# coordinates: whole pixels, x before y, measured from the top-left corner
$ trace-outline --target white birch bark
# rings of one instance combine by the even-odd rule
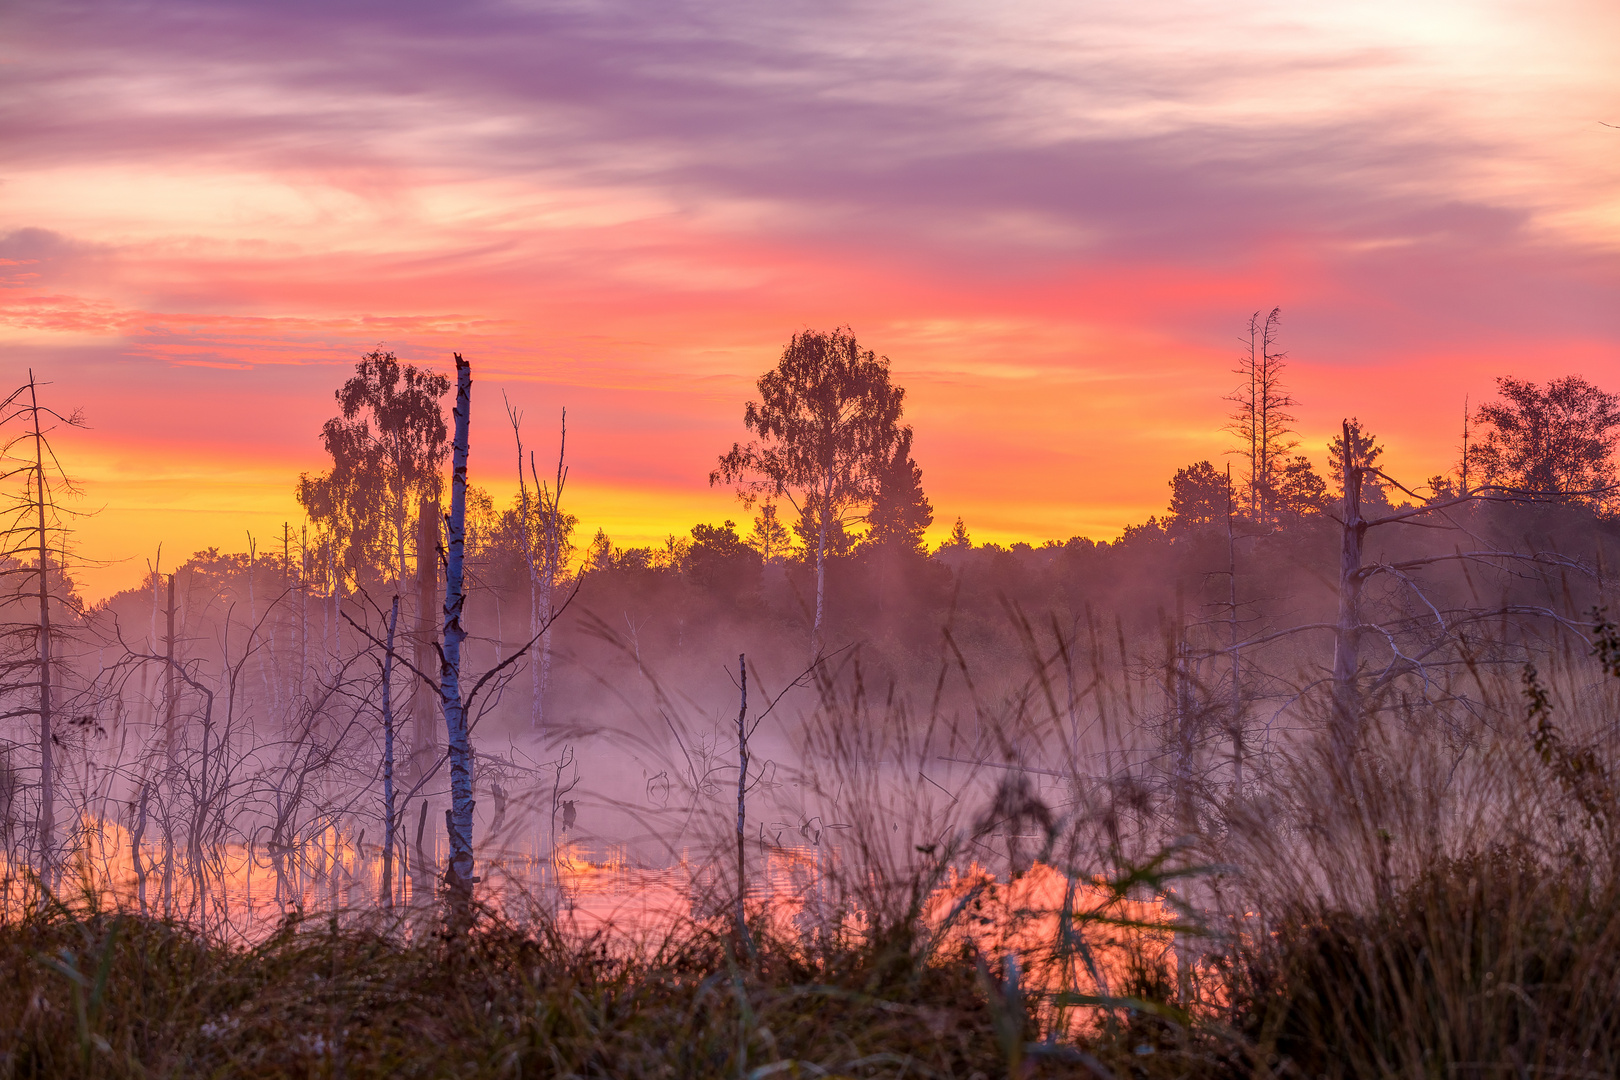
[[[454,901],[463,907],[471,898],[474,863],[472,840],[474,805],[473,790],[473,761],[465,702],[461,697],[460,674],[461,648],[467,634],[463,628],[465,520],[471,379],[469,363],[456,353],[457,391],[454,419],[455,428],[452,458],[451,508],[446,521],[447,549],[440,689],[441,708],[445,719],[451,777],[451,808],[447,811],[450,851],[446,880]]]

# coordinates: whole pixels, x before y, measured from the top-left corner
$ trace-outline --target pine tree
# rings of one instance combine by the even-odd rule
[[[1374,435],[1363,427],[1358,418],[1352,417],[1344,425],[1348,434],[1352,465],[1361,468],[1377,468],[1377,461],[1384,449]],[[1374,473],[1361,473],[1361,504],[1372,511],[1383,512],[1391,509],[1383,481]],[[1331,490],[1335,499],[1342,499],[1346,448],[1345,436],[1341,434],[1332,439],[1328,447]]]
[[[886,463],[879,474],[877,492],[867,516],[868,531],[866,545],[881,551],[921,555],[926,553],[923,537],[926,529],[933,521],[933,507],[924,494],[921,484],[921,471],[911,456],[912,429],[908,426],[901,429]]]
[[[1178,537],[1191,534],[1225,520],[1228,506],[1231,502],[1227,476],[1214,470],[1212,463],[1206,460],[1178,470],[1170,482],[1172,495],[1166,527],[1172,536]]]
[[[973,545],[963,518],[957,517],[948,539],[942,543],[938,551],[963,551],[970,550]]]
[[[761,505],[760,512],[755,516],[753,530],[744,541],[748,546],[759,552],[765,564],[770,565],[773,560],[779,561],[791,556],[792,538],[788,530],[782,523],[775,503],[767,501]]]

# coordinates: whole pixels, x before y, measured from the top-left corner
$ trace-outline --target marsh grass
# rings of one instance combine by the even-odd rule
[[[1275,747],[1241,792],[1222,790],[1218,768],[1178,790],[1143,767],[1088,777],[1072,700],[974,703],[969,726],[930,715],[915,722],[861,696],[859,681],[822,686],[823,705],[798,736],[806,769],[771,819],[838,811],[837,856],[822,858],[790,918],[757,902],[740,934],[719,892],[659,925],[582,931],[557,907],[482,909],[470,930],[437,925],[421,911],[349,911],[290,918],[252,944],[121,909],[91,884],[65,896],[38,885],[0,927],[0,1078],[182,1076],[879,1077],[1568,1077],[1620,1075],[1620,881],[1615,862],[1615,692],[1620,683],[1584,655],[1548,656],[1545,675],[1478,667],[1467,695],[1373,701],[1357,756],[1343,763],[1312,737]],[[700,774],[679,817],[725,852],[724,815],[705,812]],[[1061,746],[1057,760],[1023,760],[1015,749]],[[985,767],[952,774],[938,763],[965,757]],[[1044,788],[1030,778],[1044,768],[1068,781]]]

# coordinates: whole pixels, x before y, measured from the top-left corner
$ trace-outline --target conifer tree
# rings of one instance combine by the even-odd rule
[[[765,565],[770,565],[773,560],[783,560],[791,554],[792,536],[782,523],[775,503],[767,501],[761,505],[759,513],[755,516],[753,528],[744,541],[748,546],[759,552]]]
[[[924,493],[921,483],[921,470],[911,456],[912,429],[908,426],[901,429],[886,463],[879,474],[877,492],[867,516],[868,532],[865,543],[879,551],[920,555],[925,554],[924,533],[933,520],[933,507]]]

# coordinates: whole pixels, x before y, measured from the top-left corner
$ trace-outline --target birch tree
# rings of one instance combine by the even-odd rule
[[[440,660],[439,693],[446,729],[451,779],[451,808],[446,812],[451,855],[446,880],[454,902],[466,903],[474,885],[472,835],[474,806],[473,791],[473,763],[467,705],[460,683],[461,647],[467,635],[462,620],[464,606],[465,532],[471,391],[470,365],[456,352],[456,395],[454,411],[450,511],[446,518],[446,576]]]
[[[449,390],[449,380],[443,375],[408,364],[401,365],[392,352],[373,351],[357,362],[356,373],[335,394],[341,413],[324,424],[321,438],[334,466],[323,476],[301,476],[297,496],[313,521],[327,527],[346,545],[350,572],[380,575],[402,589],[408,569],[407,545],[411,507],[423,499],[437,499],[442,483],[439,472],[448,453],[446,426],[438,400]],[[433,557],[418,550],[417,559]]]
[[[451,856],[444,877],[455,923],[464,927],[474,886],[480,879],[474,876],[473,824],[475,807],[473,788],[475,762],[471,736],[479,695],[493,684],[497,689],[515,664],[525,657],[567,607],[573,594],[558,605],[534,635],[511,654],[474,678],[462,673],[462,649],[469,635],[465,625],[469,440],[472,380],[470,364],[458,353],[454,355],[456,370],[456,393],[453,414],[454,433],[450,446],[451,467],[450,506],[443,522],[445,578],[441,635],[435,646],[439,663],[436,678],[420,665],[408,663],[386,642],[346,615],[352,627],[398,664],[405,667],[436,695],[445,729],[450,780],[451,805],[445,815]]]
[[[1485,437],[1474,445],[1474,462],[1489,482],[1512,489],[1556,494],[1605,510],[1613,499],[1579,494],[1613,488],[1616,481],[1615,451],[1620,442],[1620,395],[1604,391],[1577,375],[1549,380],[1544,387],[1528,381],[1506,377],[1496,380],[1501,400],[1481,405],[1474,419],[1485,428]]]
[[[805,331],[792,337],[776,367],[758,379],[759,400],[745,403],[744,425],[758,437],[752,443],[734,445],[710,475],[710,484],[732,483],[748,501],[760,496],[786,497],[804,519],[815,522],[816,603],[812,633],[812,653],[822,647],[826,604],[826,570],[830,527],[860,518],[854,512],[871,501],[894,448],[907,429],[900,427],[904,391],[891,382],[888,359],[862,349],[847,326],[829,332]]]

